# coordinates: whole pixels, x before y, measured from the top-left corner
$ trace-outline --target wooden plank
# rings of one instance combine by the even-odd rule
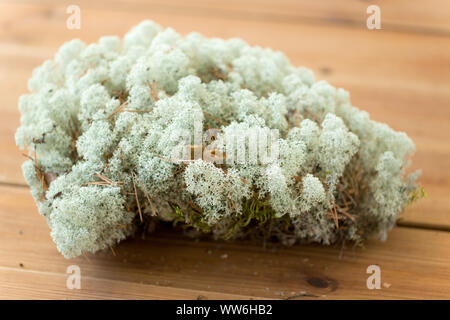
[[[434,184],[424,181],[425,188],[427,195],[427,197],[409,206],[404,212],[400,214],[397,223],[398,225],[403,226],[426,228],[441,230],[450,231],[450,204],[449,189],[445,186],[441,187],[439,184]]]
[[[31,197],[24,188],[0,187],[0,290],[2,297],[11,298],[19,297],[94,298],[118,297],[151,298],[173,298],[182,297],[195,298],[198,294],[210,298],[253,297],[309,299],[335,299],[354,298],[358,299],[437,298],[450,298],[450,233],[402,228],[396,228],[390,234],[387,242],[369,241],[364,249],[340,248],[313,246],[296,246],[287,248],[271,245],[265,250],[260,246],[246,242],[223,243],[204,240],[196,241],[172,232],[161,232],[144,239],[127,240],[115,248],[116,257],[110,251],[69,260],[64,259],[57,251],[49,236],[49,231],[44,218],[38,215]],[[86,291],[75,292],[65,289],[66,270],[69,265],[78,265],[81,270],[81,285]],[[366,270],[369,265],[380,265],[382,290],[369,290],[366,286],[367,277]]]
[[[422,116],[421,108],[409,108],[419,96],[421,105],[427,101],[440,105],[446,102],[449,94],[448,81],[450,77],[445,71],[449,70],[450,60],[447,50],[450,46],[450,40],[438,42],[439,37],[409,36],[400,36],[394,33],[384,32],[375,33],[366,31],[312,26],[295,26],[244,21],[238,26],[230,26],[224,30],[223,26],[227,23],[226,19],[219,20],[205,17],[194,22],[188,17],[179,19],[169,15],[154,15],[154,19],[166,25],[171,25],[183,33],[193,30],[197,30],[211,36],[227,37],[240,36],[252,43],[275,48],[284,51],[295,65],[306,65],[319,71],[318,77],[327,79],[338,86],[347,84],[358,88],[357,92],[380,96],[388,88],[392,92],[392,88],[397,89],[393,94],[401,102],[399,107],[395,100],[388,105],[375,102],[380,108],[389,109],[394,104],[401,114],[410,109],[418,116]],[[0,34],[1,39],[6,43],[22,44],[27,46],[24,50],[30,49],[36,46],[55,49],[63,42],[77,36],[89,42],[97,40],[100,35],[117,33],[121,34],[134,24],[147,16],[144,12],[140,17],[136,13],[130,14],[126,13],[120,14],[110,11],[85,10],[83,22],[86,27],[78,31],[71,31],[64,28],[66,16],[63,11],[63,7],[55,8],[35,6],[6,6],[1,12],[16,10],[15,14],[23,17],[18,19],[5,15],[1,17],[8,30]],[[435,117],[441,119],[441,112],[449,116],[448,108],[442,108]],[[108,21],[116,21],[120,18],[120,23],[109,24]],[[35,31],[43,36],[36,37],[32,36]],[[45,50],[45,58],[51,57],[46,53],[52,50]],[[328,58],[333,51],[333,62]],[[2,51],[10,50],[9,46]],[[53,10],[50,15],[47,10]],[[99,28],[94,25],[105,26]],[[302,38],[299,43],[299,34]]]
[[[298,24],[321,24],[359,28],[366,28],[366,22],[368,15],[366,11],[369,5],[376,5],[380,6],[382,26],[383,30],[440,34],[446,36],[450,35],[450,4],[445,0],[430,0],[425,2],[418,0],[399,0],[395,1],[383,0],[376,0],[368,2],[359,0],[336,1],[332,0],[313,1],[307,0],[280,0],[276,1],[264,0],[231,0],[227,1],[213,0],[193,0],[189,1],[173,0],[106,0],[92,1],[82,0],[77,2],[81,9],[88,8],[106,8],[112,10],[166,13],[183,16],[187,14],[197,16],[226,17],[235,20],[254,20],[278,22],[286,22]],[[66,6],[73,4],[70,0],[64,0],[57,3]],[[14,2],[27,3],[33,2],[28,0],[14,0]],[[44,0],[43,3],[54,5],[54,1]]]
[[[68,289],[66,285],[68,274],[40,272],[21,268],[8,268],[0,267],[0,299],[35,299],[39,300],[56,299],[69,299],[73,300],[78,299],[146,299],[187,299],[191,300],[202,299],[231,299],[235,300],[246,299],[263,299],[265,298],[196,290],[157,286],[139,283],[119,281],[106,279],[93,278],[86,276],[82,276],[82,285],[80,289]]]
[[[364,30],[313,25],[252,21],[240,21],[236,24],[229,18],[178,16],[169,13],[121,12],[107,9],[101,10],[89,8],[83,9],[82,29],[77,31],[67,30],[65,26],[66,15],[63,6],[0,4],[0,22],[6,27],[0,31],[0,75],[3,85],[0,89],[4,104],[2,108],[0,146],[3,155],[0,159],[0,181],[10,183],[24,183],[20,168],[23,158],[14,145],[12,137],[18,125],[17,99],[20,94],[26,91],[26,82],[33,68],[46,58],[50,57],[61,43],[74,37],[79,37],[88,42],[95,41],[103,34],[122,34],[139,21],[146,18],[151,18],[165,25],[171,26],[183,33],[195,30],[210,36],[226,37],[239,36],[253,44],[272,47],[284,51],[295,65],[305,65],[316,71],[317,78],[324,78],[334,85],[345,88],[351,92],[353,103],[368,111],[374,119],[389,123],[393,128],[407,132],[416,143],[418,151],[413,162],[413,168],[422,168],[424,173],[421,180],[428,191],[429,198],[406,211],[402,223],[419,223],[427,225],[450,227],[450,210],[446,194],[450,193],[450,143],[445,134],[450,126],[450,112],[448,106],[450,99],[450,40],[441,37],[396,33],[384,31],[374,32]]]

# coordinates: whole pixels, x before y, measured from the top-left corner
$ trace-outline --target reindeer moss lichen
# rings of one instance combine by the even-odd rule
[[[352,106],[347,92],[315,79],[310,69],[293,67],[282,53],[249,45],[239,39],[206,38],[196,32],[183,37],[170,28],[165,29],[150,21],[144,21],[123,37],[103,37],[96,44],[86,45],[77,39],[63,45],[52,60],[48,60],[35,70],[28,84],[30,93],[20,97],[21,125],[16,134],[17,145],[28,150],[29,160],[23,164],[23,172],[41,214],[45,216],[58,249],[67,258],[107,248],[132,235],[140,225],[162,221],[224,239],[250,237],[279,240],[286,244],[301,242],[335,243],[344,240],[360,242],[370,236],[385,237],[406,205],[424,194],[416,185],[417,173],[406,175],[405,170],[414,151],[414,144],[407,135],[370,119],[368,114]],[[179,132],[187,133],[186,147],[191,158],[174,159],[173,154],[180,145]],[[277,132],[276,139],[253,143],[252,134],[266,137]],[[259,161],[268,149],[278,156]],[[200,143],[192,140],[199,129],[201,133]],[[209,130],[215,130],[214,138],[203,134]],[[213,161],[219,154],[224,161]],[[233,138],[237,144],[227,145]]]

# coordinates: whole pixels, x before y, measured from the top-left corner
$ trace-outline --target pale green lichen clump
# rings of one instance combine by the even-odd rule
[[[397,216],[418,192],[415,182],[417,173],[406,176],[405,171],[415,146],[405,133],[392,130],[387,125],[371,121],[367,113],[351,106],[348,93],[323,81],[316,82],[310,69],[293,67],[282,53],[249,45],[239,39],[208,39],[195,32],[183,37],[170,28],[166,29],[146,20],[123,37],[103,37],[96,44],[86,45],[79,40],[70,41],[61,47],[53,60],[49,60],[35,70],[29,82],[30,94],[20,97],[21,125],[16,134],[17,145],[29,150],[29,160],[23,164],[23,172],[41,214],[46,217],[59,251],[67,258],[108,248],[134,233],[139,225],[157,225],[164,221],[219,238],[258,237],[278,239],[287,244],[298,242],[316,242],[327,244],[348,240],[359,242],[372,235],[385,238],[387,231],[394,226]],[[195,131],[194,123],[202,120],[203,131],[213,128],[220,132],[212,144],[217,152],[224,151],[225,160],[233,157],[234,149],[224,149],[226,139],[255,129],[262,133],[277,130],[279,155],[274,161],[217,163],[204,158],[188,161],[171,161],[171,155],[179,143],[175,133],[180,130]],[[254,145],[245,141],[237,145],[249,154]],[[191,145],[192,149],[205,148],[200,145]]]

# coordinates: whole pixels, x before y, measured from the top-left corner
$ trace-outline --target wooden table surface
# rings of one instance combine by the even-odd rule
[[[211,1],[203,0],[54,1],[0,0],[0,151],[0,298],[67,299],[133,298],[137,299],[198,298],[215,299],[219,298],[346,299],[450,298],[450,2],[443,0],[356,1],[250,0]],[[52,55],[62,43],[74,37],[92,43],[103,35],[122,34],[144,19],[152,19],[165,26],[170,26],[183,34],[193,31],[224,38],[240,37],[252,44],[270,47],[285,52],[294,65],[312,68],[318,78],[350,91],[353,104],[368,111],[373,119],[388,123],[393,129],[406,131],[418,148],[411,168],[424,170],[421,180],[429,197],[406,209],[386,242],[369,241],[364,248],[305,246],[265,249],[246,242],[229,243],[193,240],[168,232],[156,234],[144,240],[127,240],[117,247],[114,254],[107,252],[66,260],[56,250],[44,218],[39,216],[19,168],[24,158],[14,143],[14,133],[19,124],[18,97],[27,91],[26,85],[33,69]],[[71,3],[81,7],[81,30],[66,29],[66,8]],[[366,9],[372,3],[381,7],[382,30],[368,30]],[[368,265],[378,265],[381,270],[381,290],[369,290],[366,285]],[[81,289],[66,289],[67,269],[69,265],[79,265],[81,272]]]

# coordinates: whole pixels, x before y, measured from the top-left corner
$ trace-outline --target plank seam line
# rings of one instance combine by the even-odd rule
[[[421,230],[439,231],[444,232],[450,232],[450,226],[432,224],[428,224],[424,223],[416,222],[400,221],[402,222],[397,222],[396,226],[400,228],[416,229]]]
[[[7,186],[17,188],[29,188],[29,186],[27,184],[23,183],[10,182],[4,181],[0,181],[0,186]]]

